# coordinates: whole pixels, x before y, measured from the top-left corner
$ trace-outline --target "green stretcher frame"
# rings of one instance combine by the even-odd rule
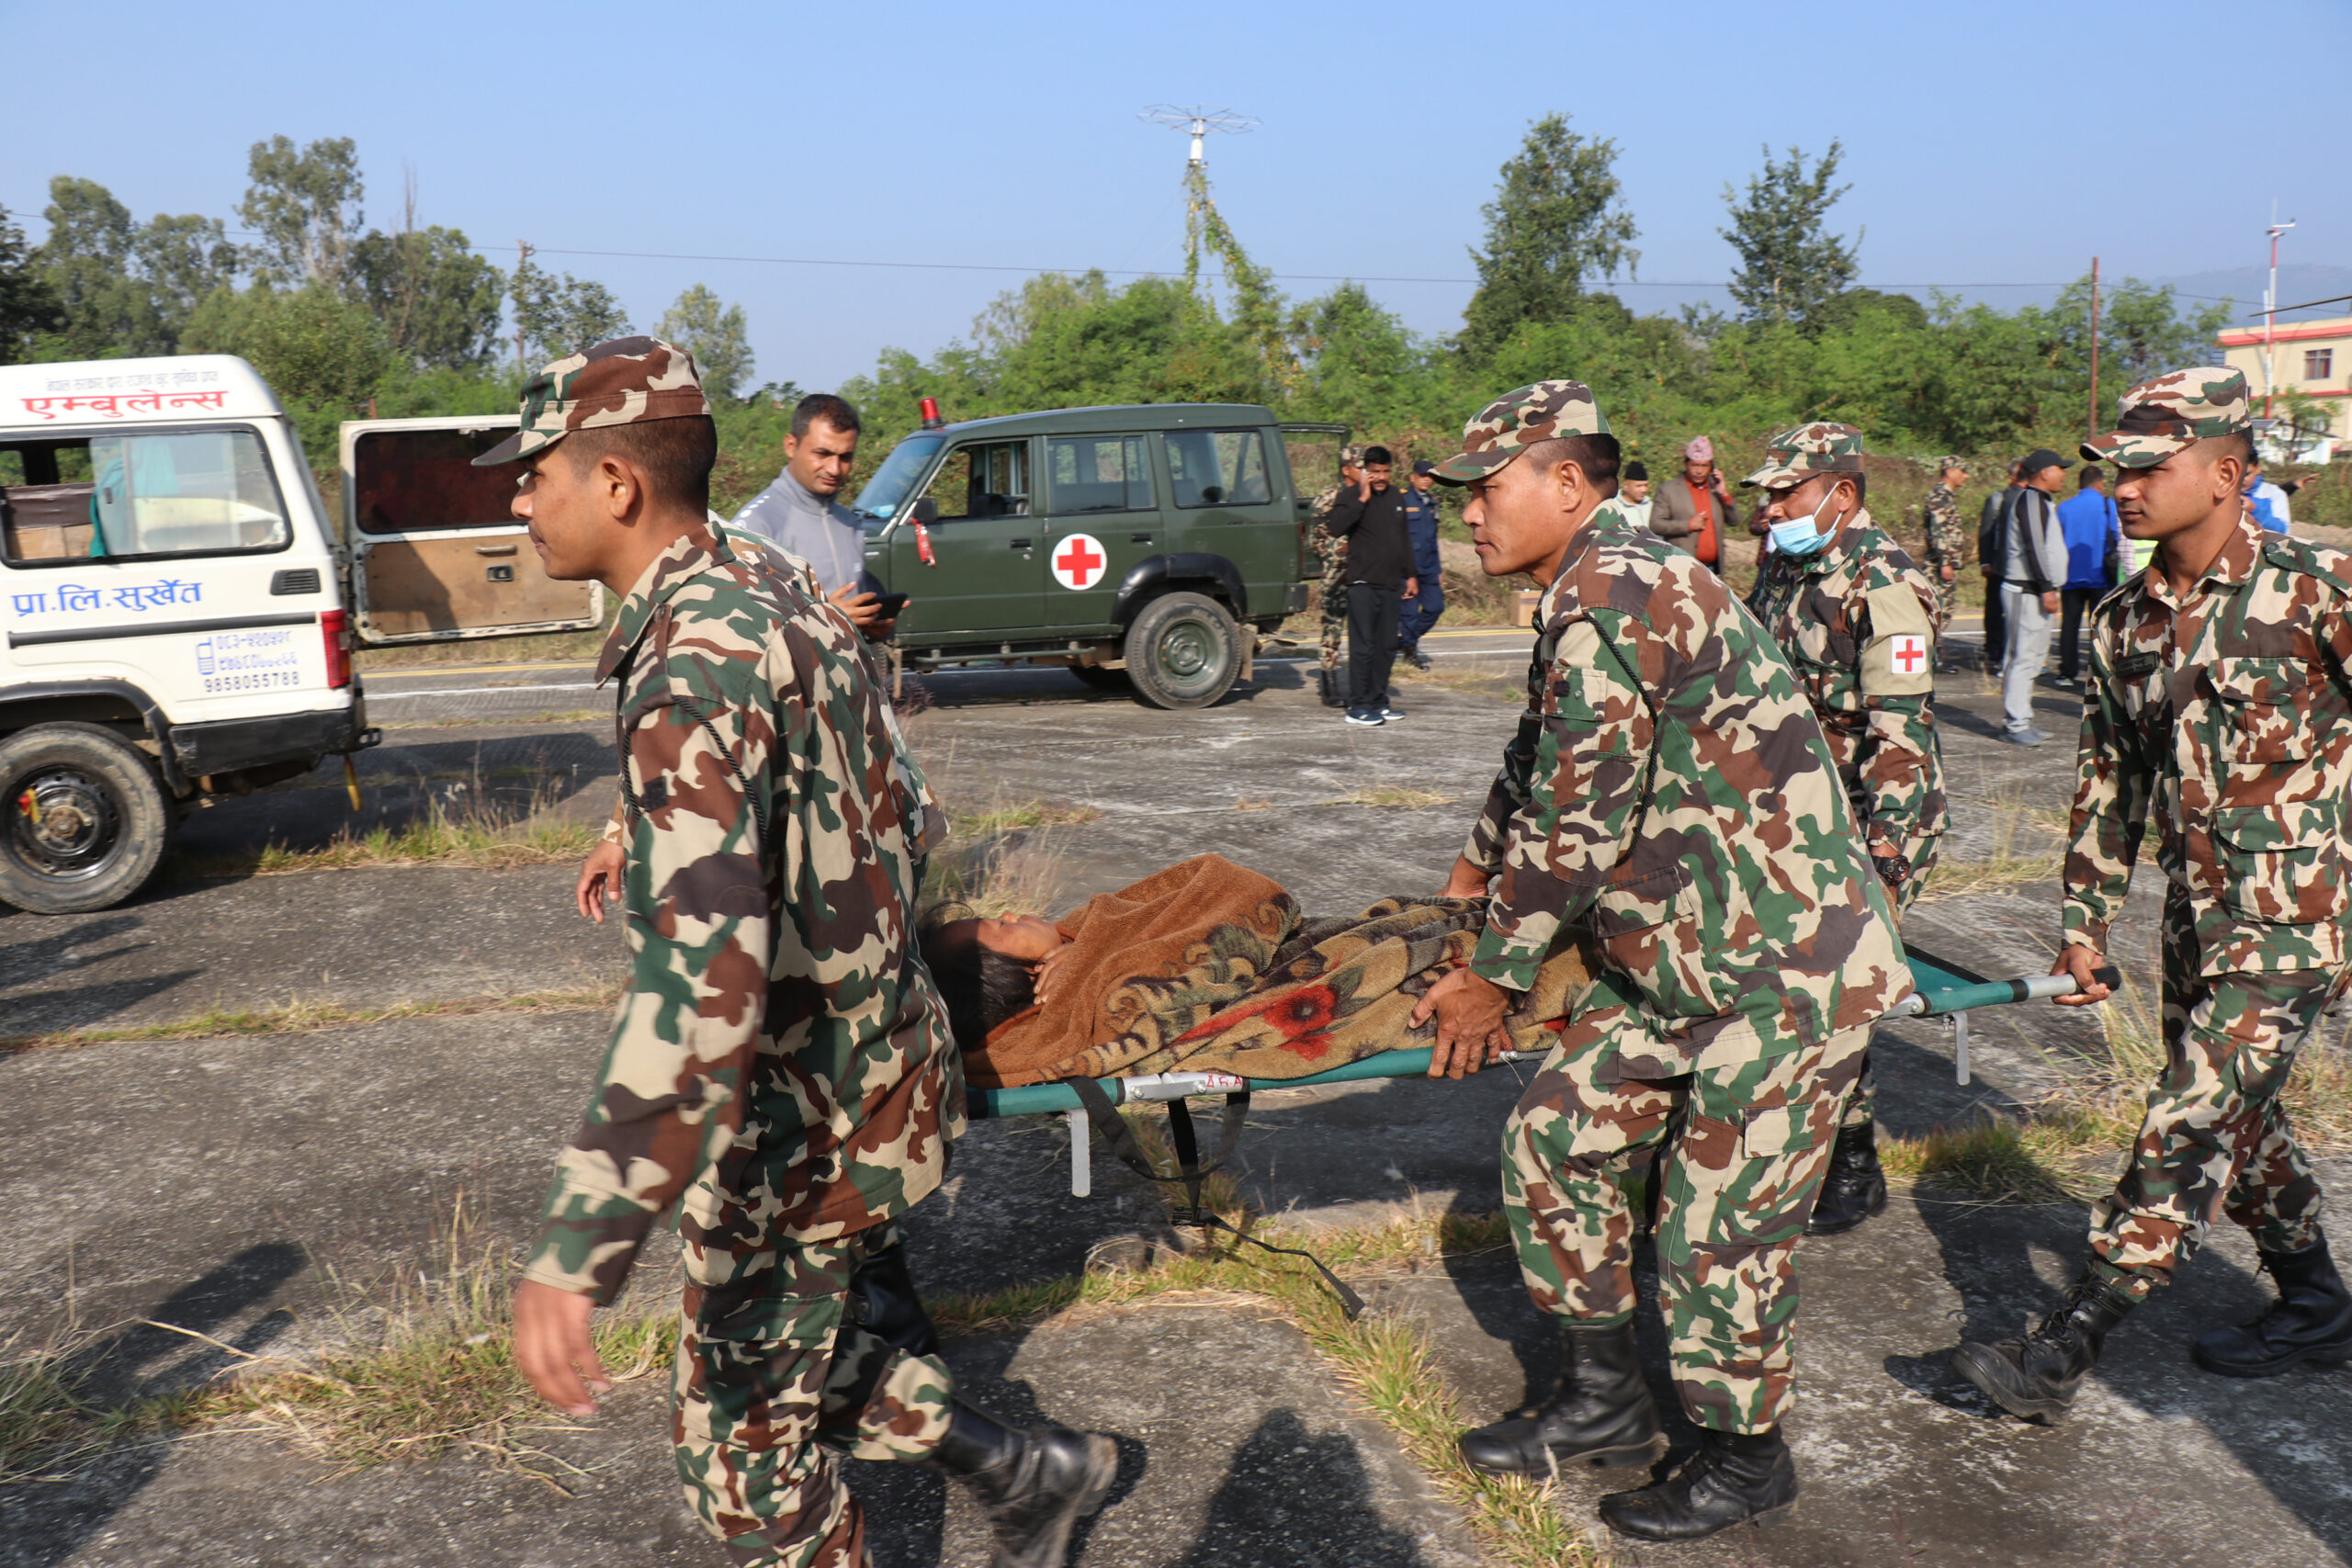
[[[1914,949],[1907,954],[1916,989],[1897,1005],[1889,1017],[1949,1017],[1954,1021],[1957,1081],[1970,1083],[1966,1014],[1973,1010],[2070,994],[2075,987],[2071,976],[2045,975],[1993,981]],[[1200,1072],[1095,1080],[1113,1104],[1148,1102],[1198,1096],[1294,1089],[1377,1078],[1426,1077],[1430,1061],[1430,1047],[1384,1052],[1311,1076],[1285,1078],[1244,1078],[1235,1075]],[[1079,1093],[1065,1082],[995,1089],[967,1088],[967,1114],[974,1120],[1080,1111]],[[2120,976],[2109,969],[2099,976],[2109,985],[2120,984]]]

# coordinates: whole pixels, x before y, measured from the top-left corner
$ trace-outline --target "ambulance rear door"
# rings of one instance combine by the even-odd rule
[[[601,626],[605,606],[601,584],[554,581],[547,576],[524,525],[510,511],[521,466],[474,467],[471,460],[509,436],[519,422],[511,414],[347,422],[340,429],[345,539],[350,549],[355,627],[362,645],[387,646],[590,630]]]

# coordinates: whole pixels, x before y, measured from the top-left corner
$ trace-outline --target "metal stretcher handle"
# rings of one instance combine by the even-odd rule
[[[1977,1008],[2069,996],[2079,987],[2070,975],[2045,975],[1998,981],[1982,981],[1944,988],[1914,991],[1894,1008],[1894,1016],[1943,1016]],[[2111,965],[2095,971],[2094,979],[2112,989],[2122,984],[2120,968]]]

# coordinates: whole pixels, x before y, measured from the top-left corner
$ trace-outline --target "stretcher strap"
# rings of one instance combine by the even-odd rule
[[[1208,1231],[1216,1229],[1265,1251],[1305,1259],[1333,1291],[1350,1322],[1359,1317],[1365,1307],[1361,1296],[1308,1251],[1276,1247],[1237,1228],[1206,1208],[1201,1194],[1204,1179],[1227,1165],[1238,1143],[1250,1105],[1248,1091],[1227,1094],[1216,1160],[1205,1167],[1200,1163],[1197,1136],[1190,1111],[1182,1098],[1166,1101],[1171,1144],[1179,1168],[1175,1177],[1156,1171],[1103,1089],[1091,1077],[1066,1080],[1078,1095],[1091,1124],[1115,1156],[1136,1173],[1156,1183],[1182,1185],[1186,1195],[1186,1205],[1170,1213],[1171,1223]]]

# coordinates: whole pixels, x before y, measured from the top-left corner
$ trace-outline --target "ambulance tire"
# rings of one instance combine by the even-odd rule
[[[135,894],[154,874],[167,847],[175,815],[153,760],[107,728],[85,723],[52,723],[28,728],[0,742],[0,899],[37,914],[73,914],[110,908]],[[50,816],[45,828],[37,816],[45,802]]]
[[[1151,600],[1135,618],[1124,644],[1125,662],[1139,700],[1165,710],[1207,707],[1226,696],[1238,676],[1243,656],[1241,635],[1233,618],[1218,602],[1196,592],[1173,592]]]

